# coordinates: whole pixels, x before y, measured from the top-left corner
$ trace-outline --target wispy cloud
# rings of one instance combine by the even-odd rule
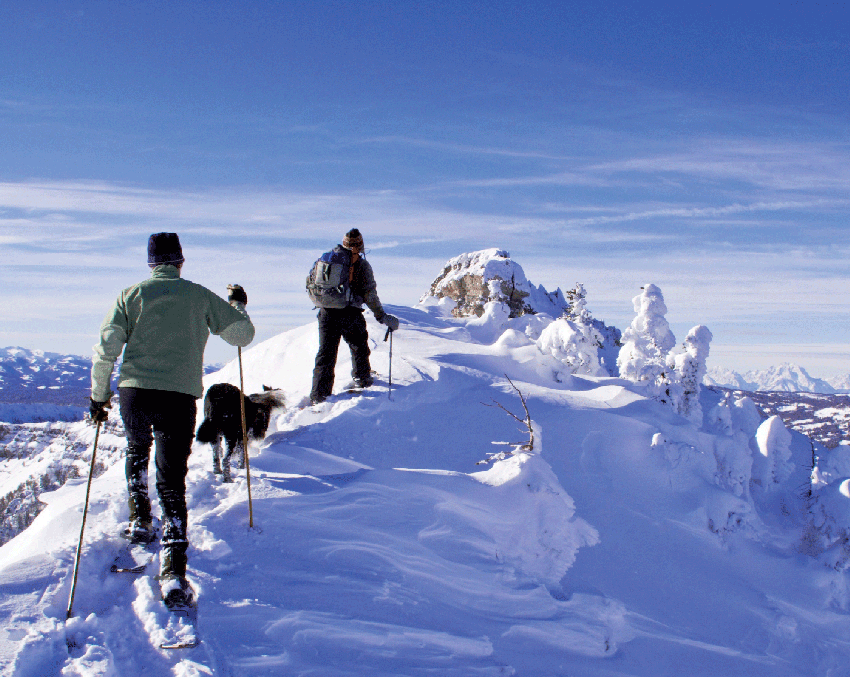
[[[664,153],[594,162],[584,158],[550,157],[563,168],[556,171],[544,171],[533,174],[458,180],[445,186],[490,189],[569,186],[581,186],[616,189],[635,188],[651,193],[667,187],[693,191],[696,187],[702,194],[720,196],[741,191],[741,185],[788,194],[804,191],[814,195],[829,195],[850,190],[850,146],[839,144],[788,144],[746,143],[737,139],[705,139],[689,142],[689,150],[675,153]],[[514,152],[515,156],[534,157],[533,153]]]
[[[598,173],[575,171],[565,171],[552,174],[529,176],[483,179],[470,179],[452,182],[451,186],[470,188],[489,188],[493,189],[506,188],[517,188],[541,186],[579,186],[609,188],[628,185],[626,181],[618,181],[603,176]]]
[[[811,190],[817,191],[846,190],[850,187],[850,147],[844,144],[810,143],[786,143],[776,144],[745,142],[739,139],[716,138],[692,142],[687,152],[606,161],[589,166],[589,170],[607,175],[623,173],[650,174],[679,174],[725,181],[733,180],[767,189],[786,191]]]
[[[117,291],[146,275],[145,248],[148,233],[163,230],[179,231],[187,256],[187,277],[218,290],[237,280],[249,289],[253,308],[270,332],[313,320],[302,279],[317,254],[336,243],[349,227],[362,228],[370,248],[383,301],[411,306],[425,292],[447,259],[462,252],[497,246],[508,249],[532,281],[551,290],[585,283],[594,315],[623,328],[632,320],[631,299],[647,281],[659,284],[669,305],[669,318],[680,338],[695,324],[709,324],[719,343],[839,341],[843,331],[833,319],[850,315],[850,300],[836,291],[847,287],[846,259],[850,254],[850,234],[825,244],[800,235],[792,242],[780,242],[769,230],[744,244],[730,245],[709,224],[742,216],[750,229],[768,229],[778,214],[846,208],[847,200],[831,197],[733,203],[717,206],[663,205],[639,210],[627,202],[577,204],[573,215],[494,216],[474,209],[432,204],[418,190],[312,194],[254,189],[160,190],[100,182],[0,182],[0,237],[10,256],[0,275],[6,293],[0,306],[0,322],[25,334],[54,316],[62,325],[95,327]],[[666,229],[657,227],[665,220],[691,221],[694,229]]]
[[[455,210],[423,202],[419,196],[395,191],[363,191],[333,194],[310,194],[254,190],[161,191],[101,183],[9,182],[0,184],[0,237],[19,238],[26,229],[35,241],[44,239],[34,233],[48,229],[64,240],[77,239],[84,241],[135,235],[144,230],[177,229],[198,236],[223,236],[227,238],[269,236],[286,239],[307,239],[336,238],[351,227],[363,228],[373,237],[396,237],[401,235],[427,241],[455,240],[459,237],[479,238],[492,231],[538,230],[549,226],[540,218],[518,218]]]
[[[473,247],[499,246],[535,248],[533,242],[569,245],[574,255],[603,254],[593,247],[616,244],[624,248],[664,244],[668,256],[679,251],[700,251],[724,245],[730,229],[783,228],[790,233],[773,240],[809,247],[805,235],[776,220],[776,214],[815,214],[846,209],[850,199],[831,197],[744,202],[707,206],[690,204],[660,203],[648,207],[623,201],[600,205],[589,203],[542,203],[538,214],[495,214],[482,212],[479,206],[451,207],[416,191],[362,191],[332,194],[314,194],[239,189],[195,191],[159,190],[98,182],[34,182],[0,183],[0,239],[10,245],[28,245],[47,250],[85,249],[96,243],[109,247],[129,246],[128,239],[159,230],[178,230],[190,238],[223,238],[250,249],[255,242],[267,247],[270,239],[319,241],[339,238],[348,228],[357,227],[368,233],[374,249],[456,242]],[[760,248],[764,242],[756,237],[746,249]],[[832,244],[841,245],[849,238],[839,238]],[[679,227],[674,235],[666,223]],[[691,232],[681,226],[692,224]]]
[[[487,155],[527,159],[552,160],[565,161],[576,160],[573,156],[560,155],[536,151],[474,145],[452,142],[435,141],[435,140],[401,136],[381,136],[360,139],[354,144],[384,144],[403,145],[455,154],[472,155]]]
[[[693,207],[665,208],[603,216],[586,217],[574,219],[566,219],[565,224],[572,226],[580,226],[637,221],[645,221],[662,218],[697,219],[710,219],[737,214],[773,211],[796,211],[827,207],[843,207],[850,204],[850,200],[813,200],[805,201],[756,202],[749,204],[732,204],[715,207]]]

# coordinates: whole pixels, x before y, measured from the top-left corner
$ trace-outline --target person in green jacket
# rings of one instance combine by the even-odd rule
[[[148,263],[152,270],[151,277],[122,291],[101,325],[99,342],[94,348],[90,413],[93,421],[106,421],[112,393],[110,383],[115,360],[123,354],[117,385],[120,412],[127,438],[126,475],[129,498],[129,524],[122,534],[132,542],[151,543],[156,537],[148,491],[148,469],[151,447],[155,440],[156,486],[162,510],[162,547],[160,580],[163,599],[168,606],[191,605],[194,595],[185,577],[188,545],[185,482],[196,422],[196,399],[203,395],[203,353],[210,332],[234,346],[246,346],[253,340],[255,329],[245,309],[248,297],[239,285],[229,285],[228,302],[202,286],[180,278],[184,260],[179,239],[176,233],[157,233],[149,236]]]

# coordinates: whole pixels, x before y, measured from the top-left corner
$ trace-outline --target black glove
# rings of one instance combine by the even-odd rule
[[[399,327],[399,322],[398,318],[393,315],[389,314],[384,314],[381,320],[381,323],[388,327],[389,331],[395,332]]]
[[[247,296],[244,290],[240,285],[236,284],[230,284],[227,288],[229,292],[228,302],[237,301],[247,305]]]
[[[90,416],[92,421],[96,423],[105,422],[108,418],[108,414],[107,409],[111,408],[111,405],[109,401],[103,402],[97,402],[90,398]]]

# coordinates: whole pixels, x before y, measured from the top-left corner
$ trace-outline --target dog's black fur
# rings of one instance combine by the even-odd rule
[[[238,467],[244,467],[244,449],[242,449],[242,432],[240,398],[240,389],[226,382],[210,386],[204,399],[204,418],[197,432],[196,438],[198,442],[213,445],[213,473],[222,474],[224,482],[231,482],[230,458],[238,447],[237,463]],[[264,437],[270,423],[271,411],[275,408],[285,406],[282,391],[263,386],[265,392],[244,396],[245,418],[249,440],[258,440]],[[226,452],[222,460],[221,456],[221,438],[226,442]]]

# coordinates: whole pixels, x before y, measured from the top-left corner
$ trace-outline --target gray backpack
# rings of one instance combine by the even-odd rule
[[[351,261],[350,251],[335,249],[324,254],[316,261],[309,274],[306,281],[307,294],[317,308],[344,308],[351,304],[352,297],[349,280]]]

